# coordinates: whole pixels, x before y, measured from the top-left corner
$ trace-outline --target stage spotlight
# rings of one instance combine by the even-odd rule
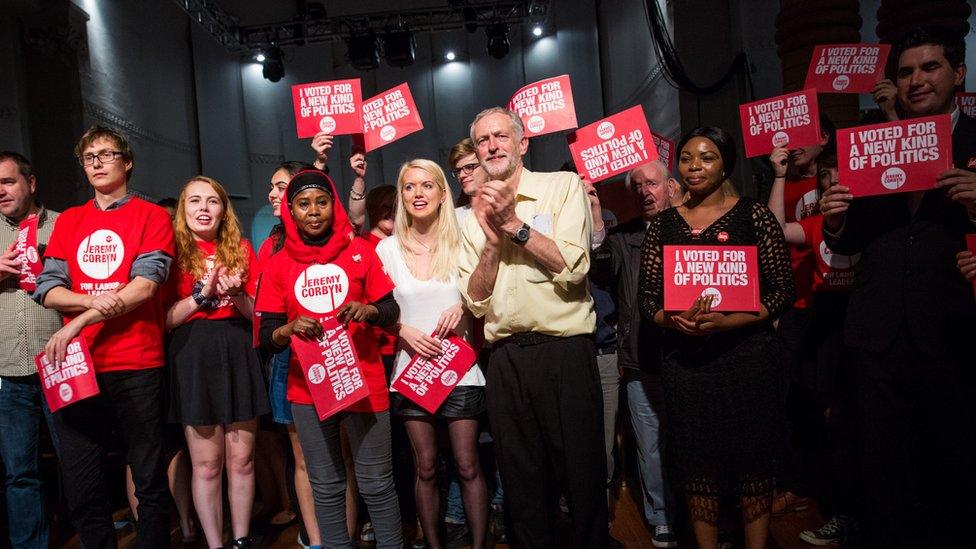
[[[256,53],[255,59],[257,62],[262,63],[266,60],[266,56],[262,53],[258,53],[257,55]]]
[[[504,58],[510,52],[510,45],[508,35],[510,26],[506,23],[497,22],[486,27],[485,32],[487,40],[487,53],[492,57],[498,59]]]
[[[449,61],[454,61],[456,58],[456,54],[452,51],[448,51],[445,56],[446,60]]]
[[[541,25],[537,25],[533,27],[532,32],[533,36],[538,37],[542,36],[543,32]]]
[[[377,39],[375,33],[370,28],[365,31],[352,34],[348,40],[348,57],[351,65],[357,70],[366,71],[379,67],[379,52]]]
[[[387,32],[384,37],[384,50],[387,63],[391,66],[400,68],[412,65],[415,60],[416,41],[413,32],[408,29],[401,29]]]
[[[264,78],[272,82],[278,82],[284,77],[285,73],[281,50],[277,46],[273,46],[264,51],[263,71],[262,71]]]

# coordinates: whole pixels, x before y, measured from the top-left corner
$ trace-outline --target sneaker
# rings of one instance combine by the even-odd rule
[[[507,544],[509,541],[507,537],[506,528],[505,515],[503,509],[499,506],[494,506],[490,518],[491,526],[491,530],[496,544]]]
[[[653,546],[659,548],[673,548],[678,546],[677,537],[669,525],[659,525],[654,527],[654,530],[651,541]]]
[[[829,521],[819,528],[813,531],[808,530],[804,531],[799,534],[800,539],[810,544],[819,546],[834,545],[838,545],[847,540],[851,525],[849,519],[841,515],[834,515]]]
[[[362,527],[360,536],[360,540],[365,543],[370,543],[375,542],[375,533],[371,522],[365,522]]]
[[[808,509],[810,504],[810,499],[806,497],[800,496],[790,491],[784,491],[776,494],[773,500],[771,508],[771,516],[778,517],[791,513],[803,511]]]
[[[471,545],[471,538],[470,531],[467,525],[465,524],[446,523],[446,537],[445,541],[447,549],[453,549]]]

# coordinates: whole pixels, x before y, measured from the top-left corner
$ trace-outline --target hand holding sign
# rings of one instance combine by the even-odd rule
[[[432,413],[436,411],[476,361],[477,353],[459,335],[453,334],[448,337],[440,340],[433,357],[428,358],[418,355],[414,357],[392,383],[390,387]]]
[[[664,245],[664,311],[693,310],[696,304],[707,311],[736,312],[756,312],[760,310],[759,289],[758,253],[756,246],[692,246]],[[701,299],[710,296],[706,302]]]
[[[897,89],[894,83],[889,79],[883,79],[876,84],[871,90],[872,95],[875,102],[883,113],[887,121],[894,121],[899,119],[896,107]]]
[[[320,420],[324,419],[344,409],[369,395],[370,391],[366,384],[356,351],[350,334],[333,319],[327,319],[324,325],[317,324],[322,332],[321,337],[310,339],[296,336],[291,338],[291,347],[304,373],[307,385]]]
[[[836,230],[843,226],[846,217],[846,213],[853,198],[849,188],[841,184],[837,184],[830,187],[822,196],[819,203],[820,211],[824,218],[824,223],[829,229]]]
[[[324,166],[328,160],[328,154],[333,145],[334,136],[332,134],[324,132],[319,132],[313,136],[311,147],[316,154],[316,158],[315,162]]]
[[[322,337],[323,333],[323,327],[319,321],[307,316],[299,316],[298,318],[283,327],[281,333],[283,337],[289,338],[294,335],[301,336],[308,339],[318,339]]]
[[[350,301],[343,305],[337,312],[336,318],[344,328],[348,328],[349,322],[365,322],[375,320],[378,316],[378,310],[374,305],[366,304],[354,301]]]
[[[440,342],[432,336],[425,333],[414,327],[401,323],[399,335],[402,342],[417,355],[427,359],[432,359],[440,353]]]
[[[42,389],[51,412],[55,412],[68,405],[93,396],[99,393],[95,372],[95,367],[84,339],[75,337],[66,344],[65,357],[60,361],[52,363],[44,352],[35,356],[34,360],[39,375],[39,379]]]
[[[976,219],[976,173],[970,171],[957,168],[953,168],[939,174],[936,178],[936,188],[945,188],[950,199],[963,205],[967,210],[970,218]]]
[[[80,315],[66,324],[60,329],[54,333],[45,346],[43,354],[56,366],[59,367],[66,357],[68,344],[79,335],[84,326],[84,320],[78,321],[84,317]]]
[[[976,234],[968,234],[966,238],[968,250],[960,252],[956,255],[957,261],[957,266],[963,276],[966,280],[974,283],[974,291],[976,291]]]

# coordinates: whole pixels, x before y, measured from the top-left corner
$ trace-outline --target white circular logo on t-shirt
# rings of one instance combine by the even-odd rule
[[[611,138],[615,133],[615,128],[613,124],[608,121],[604,121],[598,125],[597,132],[598,136],[602,139],[606,140]]]
[[[722,299],[722,295],[718,288],[710,287],[703,290],[701,296],[713,296],[711,304],[712,308],[716,307],[721,303]]]
[[[772,143],[774,147],[783,147],[789,143],[789,135],[782,131],[777,131],[772,137]]]
[[[841,91],[845,89],[849,86],[850,82],[850,78],[845,75],[839,75],[834,79],[832,83],[832,87],[837,91]]]
[[[100,229],[95,231],[90,235],[82,240],[77,251],[77,261],[82,272],[89,277],[98,280],[104,280],[112,276],[122,263],[125,254],[124,243],[116,232],[106,229]]]
[[[26,254],[27,258],[31,263],[35,263],[39,261],[39,256],[36,248],[32,246],[28,246],[26,250]]]
[[[860,254],[848,255],[837,254],[832,252],[826,245],[824,242],[821,242],[819,251],[823,262],[833,269],[849,269],[855,266],[860,259]]]
[[[294,286],[295,297],[304,308],[314,313],[321,314],[332,312],[344,303],[349,289],[349,281],[346,271],[334,264],[316,264],[308,267],[297,279]]]
[[[901,168],[895,167],[891,167],[884,171],[881,178],[882,185],[887,189],[892,190],[896,190],[905,184],[907,177],[906,173]]]
[[[64,383],[59,386],[58,393],[59,391],[59,397],[63,400],[61,401],[67,402],[71,400],[73,396],[73,389],[66,383]]]
[[[541,131],[545,128],[545,120],[542,116],[538,115],[533,115],[528,119],[527,124],[528,129],[534,133],[537,133]]]
[[[397,133],[395,127],[388,125],[382,128],[380,132],[380,136],[382,140],[388,142],[394,139]]]
[[[330,116],[326,116],[321,119],[319,123],[319,127],[322,132],[328,133],[332,133],[336,128],[337,124],[334,118]]]
[[[320,364],[314,364],[308,368],[307,376],[308,380],[313,384],[317,385],[321,383],[325,380],[326,376],[326,371],[324,367]]]

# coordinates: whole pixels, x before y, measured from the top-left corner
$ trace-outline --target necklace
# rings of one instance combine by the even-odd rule
[[[422,241],[420,239],[412,230],[410,235],[412,239],[423,247],[429,255],[433,252],[433,248]]]

